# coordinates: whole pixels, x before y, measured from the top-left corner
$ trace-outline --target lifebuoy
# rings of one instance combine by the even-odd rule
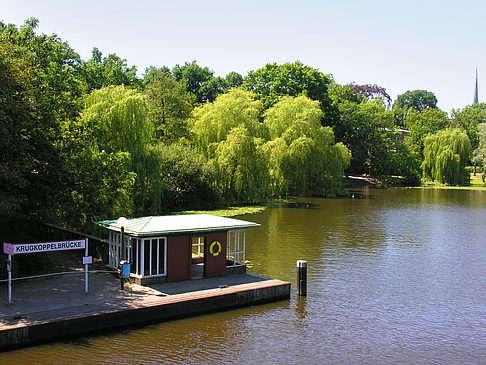
[[[221,253],[222,247],[220,242],[218,241],[214,241],[210,244],[209,249],[209,253],[213,256],[217,256]]]

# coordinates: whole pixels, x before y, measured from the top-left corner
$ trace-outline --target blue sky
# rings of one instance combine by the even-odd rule
[[[258,0],[233,1],[213,0],[186,1],[144,0],[133,1],[121,0],[76,1],[64,0],[0,0],[0,21],[21,25],[27,17],[36,17],[40,21],[38,32],[49,34],[56,33],[85,59],[90,58],[92,47],[98,47],[105,56],[113,52],[138,68],[140,74],[150,65],[171,67],[195,59],[200,66],[208,66],[218,77],[234,71],[244,75],[271,62],[283,63],[298,60],[327,74],[332,74],[337,83],[344,84],[351,82],[377,84],[384,87],[393,98],[409,90],[424,89],[434,92],[438,99],[438,106],[447,112],[472,104],[476,66],[479,74],[479,102],[486,102],[481,82],[486,79],[486,0],[427,0],[389,1],[373,0],[364,1]]]

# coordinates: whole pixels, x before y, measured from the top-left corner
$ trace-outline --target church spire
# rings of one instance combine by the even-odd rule
[[[478,104],[478,79],[477,66],[476,69],[476,78],[474,94],[473,101],[473,105],[476,104]]]

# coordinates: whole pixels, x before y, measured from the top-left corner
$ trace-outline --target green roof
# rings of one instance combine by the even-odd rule
[[[182,233],[210,232],[219,231],[223,231],[235,229],[242,229],[254,227],[260,227],[260,224],[231,218],[221,217],[205,214],[190,214],[186,215],[154,216],[127,219],[124,233],[133,236],[151,236],[172,235]],[[121,227],[117,224],[117,220],[106,220],[104,221],[94,222],[100,226],[113,231],[121,231]]]

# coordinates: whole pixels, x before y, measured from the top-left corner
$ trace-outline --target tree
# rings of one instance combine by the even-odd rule
[[[0,48],[0,148],[1,152],[0,157],[0,210],[4,216],[15,216],[21,214],[27,199],[27,192],[30,187],[29,176],[34,167],[35,155],[35,146],[30,143],[31,137],[29,133],[31,125],[35,125],[36,121],[33,116],[34,109],[28,99],[29,70],[24,66],[20,60],[9,60],[8,54],[10,54],[12,45],[3,44]]]
[[[191,63],[187,62],[183,66],[177,65],[172,69],[173,78],[180,83],[184,90],[195,95],[196,102],[200,104],[214,101],[218,95],[224,93],[228,88],[224,79],[220,77],[213,77],[214,72],[205,67],[203,68],[196,64],[196,60]]]
[[[394,139],[395,127],[393,123],[391,114],[380,102],[375,100],[358,104],[348,101],[339,104],[339,120],[334,127],[334,131],[337,140],[341,141],[351,150],[351,163],[348,171],[355,173],[368,173],[372,175],[384,175],[380,167],[386,165],[382,160],[388,158],[391,151],[388,145],[390,140]]]
[[[236,88],[241,86],[243,82],[243,77],[239,74],[235,72],[231,72],[225,76],[226,84],[227,84],[229,88]]]
[[[261,102],[255,99],[254,94],[240,89],[232,89],[228,93],[220,95],[214,102],[205,104],[195,109],[192,114],[192,125],[191,130],[196,147],[198,151],[208,158],[214,157],[215,150],[218,143],[225,140],[233,128],[240,126],[244,126],[252,137],[264,137],[265,132],[263,127],[259,121],[263,107]]]
[[[486,171],[485,167],[486,163],[486,123],[479,123],[478,128],[479,144],[477,148],[473,150],[473,156],[472,161],[474,165],[474,176],[476,173],[476,166],[481,166],[483,169],[483,180],[486,175]]]
[[[415,90],[413,91],[408,91],[403,94],[399,95],[393,104],[392,110],[395,120],[396,124],[403,126],[409,110],[415,110],[420,113],[423,109],[433,109],[437,108],[437,100],[436,96],[432,92],[424,90]]]
[[[382,100],[386,108],[390,108],[392,100],[390,96],[386,91],[386,89],[382,87],[375,84],[368,84],[358,85],[353,82],[345,86],[352,88],[356,94],[361,95],[365,98],[372,100]]]
[[[150,80],[146,87],[146,93],[148,97],[148,112],[149,118],[155,127],[155,132],[157,140],[167,143],[174,142],[188,135],[187,124],[187,120],[193,108],[194,100],[193,95],[186,92],[180,86],[166,71],[154,69],[151,73]]]
[[[216,186],[217,177],[214,167],[209,165],[206,160],[189,146],[178,142],[167,145],[159,144],[155,149],[158,156],[159,166],[159,175],[163,184],[164,208],[170,211],[185,209],[208,209],[216,206],[222,201]]]
[[[418,145],[423,149],[423,144],[425,137],[449,126],[449,120],[446,112],[439,109],[425,109],[420,112],[413,110],[409,111],[406,118],[406,125],[409,130],[412,141]]]
[[[479,146],[478,124],[486,122],[486,103],[478,103],[464,108],[456,110],[452,109],[452,117],[451,124],[454,126],[463,128],[465,130],[471,141],[472,148],[475,149]]]
[[[217,173],[216,184],[226,203],[237,204],[252,204],[261,202],[265,199],[268,185],[268,169],[264,157],[260,152],[261,139],[266,136],[265,128],[259,121],[262,110],[262,104],[250,92],[240,89],[231,89],[228,93],[219,95],[214,102],[205,104],[195,109],[192,114],[192,126],[191,131],[196,149],[207,158]]]
[[[0,141],[3,156],[0,160],[1,167],[6,173],[0,177],[5,203],[19,215],[55,220],[56,208],[61,204],[62,188],[60,182],[66,173],[60,154],[59,145],[62,138],[61,121],[76,118],[79,111],[78,99],[82,94],[82,84],[80,80],[81,59],[68,45],[55,35],[38,35],[34,32],[39,22],[31,17],[19,28],[12,24],[6,25],[0,22],[0,77],[2,81],[0,88],[0,122],[2,126]]]
[[[127,194],[127,200],[132,199],[132,203],[128,202],[124,205],[133,208],[132,214],[160,210],[156,203],[160,200],[155,198],[150,192],[159,189],[154,187],[159,183],[158,163],[155,154],[151,152],[150,145],[154,137],[154,127],[148,118],[146,97],[138,91],[121,86],[110,86],[94,91],[85,98],[85,105],[77,123],[71,123],[70,128],[78,130],[81,138],[96,154],[104,152],[110,156],[116,156],[120,153],[128,153],[130,164],[126,169],[134,173],[133,193]]]
[[[422,164],[423,173],[425,178],[434,181],[451,185],[469,185],[469,174],[465,168],[471,157],[471,146],[469,138],[465,132],[459,128],[448,128],[426,137],[424,143],[424,160]]]
[[[265,113],[265,124],[268,128],[271,140],[264,147],[270,163],[270,172],[273,194],[278,195],[310,195],[331,196],[342,193],[341,178],[349,162],[348,150],[341,144],[334,144],[334,138],[331,128],[321,126],[322,112],[317,101],[312,100],[305,96],[293,97],[285,96]]]
[[[313,100],[318,101],[324,113],[327,113],[331,102],[328,95],[328,89],[332,79],[316,69],[305,65],[299,61],[295,62],[278,65],[275,63],[266,65],[266,66],[255,71],[250,71],[244,80],[242,87],[247,90],[254,92],[263,103],[265,108],[273,106],[283,96],[298,96],[302,94]]]
[[[214,159],[211,161],[217,169],[217,184],[225,201],[230,204],[256,204],[264,202],[267,198],[268,194],[269,179],[267,162],[265,157],[260,148],[261,140],[252,137],[249,131],[242,124],[229,131],[226,139],[220,142],[217,146]]]
[[[110,54],[106,57],[102,57],[102,53],[98,48],[94,47],[92,51],[92,58],[82,64],[82,74],[87,85],[87,91],[89,94],[92,90],[112,85],[116,86],[121,85],[129,86],[139,88],[142,86],[142,82],[136,77],[137,69],[135,66],[128,67],[126,59],[122,59],[114,53]]]

